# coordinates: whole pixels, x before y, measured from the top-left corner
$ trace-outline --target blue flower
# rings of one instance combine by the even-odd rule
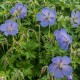
[[[76,12],[72,11],[71,14],[71,23],[72,23],[74,27],[78,27],[79,24],[80,26],[80,12],[78,11]]]
[[[66,78],[69,80],[73,80],[72,75],[70,75]]]
[[[17,16],[19,18],[24,18],[27,14],[27,10],[26,6],[22,5],[24,4],[18,3],[14,6],[16,7],[11,8],[10,13],[13,15]]]
[[[6,20],[8,21],[4,21],[6,22],[0,26],[0,31],[4,32],[4,33],[6,36],[11,35],[12,35],[12,36],[17,34],[18,32],[18,24],[17,23],[12,21],[13,20]]]
[[[52,58],[52,62],[49,66],[49,73],[54,74],[54,77],[57,78],[63,78],[65,75],[66,77],[69,76],[72,72],[72,68],[69,64],[71,63],[71,59],[67,56],[62,57],[58,56],[54,58]]]
[[[39,12],[37,15],[37,20],[40,21],[41,26],[44,27],[48,26],[49,24],[50,26],[54,25],[54,24],[56,20],[56,11],[54,10],[49,9],[51,8],[46,7],[42,9],[42,12]]]
[[[55,30],[54,33],[55,36],[57,41],[58,41],[59,45],[61,48],[61,49],[68,50],[69,45],[72,43],[72,37],[71,36],[67,34],[66,30],[63,28],[59,31],[60,30]]]

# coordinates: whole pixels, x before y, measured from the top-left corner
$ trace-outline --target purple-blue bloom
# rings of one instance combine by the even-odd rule
[[[4,32],[4,33],[6,36],[11,35],[12,35],[12,36],[17,34],[18,32],[18,24],[17,23],[12,21],[13,20],[6,20],[8,21],[4,21],[6,22],[0,26],[0,31]]]
[[[72,75],[70,75],[66,78],[69,80],[73,80]]]
[[[61,49],[68,50],[69,45],[72,43],[72,39],[71,35],[67,34],[66,30],[63,28],[59,31],[60,30],[55,30],[54,33],[55,36],[57,41],[58,41],[59,45],[61,48]]]
[[[54,77],[57,78],[63,78],[65,75],[66,77],[69,76],[72,72],[72,68],[69,64],[71,63],[71,59],[67,56],[61,57],[62,56],[58,56],[54,58],[52,58],[52,62],[49,66],[49,73],[54,74]]]
[[[37,15],[37,20],[40,21],[41,26],[44,27],[48,26],[49,24],[50,26],[54,25],[54,24],[56,20],[56,11],[51,9],[47,7],[43,8],[42,7],[42,12],[39,12]]]
[[[11,8],[10,12],[13,16],[14,15],[19,18],[24,18],[27,14],[27,7],[25,6],[21,3],[18,3],[14,6],[16,7]]]
[[[74,27],[78,27],[79,24],[80,26],[80,12],[78,11],[76,12],[72,11],[71,14],[71,23],[72,23]]]

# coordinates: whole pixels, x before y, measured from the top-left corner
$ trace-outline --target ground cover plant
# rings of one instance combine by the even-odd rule
[[[80,1],[78,0],[0,0],[0,80],[80,80]]]

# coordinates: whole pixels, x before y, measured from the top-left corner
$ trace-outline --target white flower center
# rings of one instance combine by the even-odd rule
[[[20,15],[21,13],[22,8],[18,9],[16,9],[14,13],[16,15]]]
[[[63,63],[61,61],[58,65],[59,68],[62,69]]]
[[[8,29],[9,32],[13,30],[12,26],[11,28],[10,26]]]
[[[73,23],[78,23],[76,21],[77,17],[75,16],[73,19]]]

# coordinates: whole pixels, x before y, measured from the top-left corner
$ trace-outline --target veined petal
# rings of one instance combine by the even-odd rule
[[[23,4],[21,3],[17,3],[15,7],[15,8],[19,10],[19,9],[23,8]]]
[[[43,20],[42,22],[41,20],[41,26],[44,27],[48,26],[49,22],[47,20]]]
[[[55,36],[58,37],[60,33],[60,31],[59,30],[55,30],[54,33]]]
[[[5,36],[8,36],[10,34],[8,32],[4,32]]]
[[[58,57],[52,58],[52,62],[56,64],[59,64],[61,62],[62,58],[61,56],[56,56]]]
[[[67,34],[66,30],[63,28],[60,30],[60,32],[65,33]]]
[[[76,15],[77,18],[80,17],[80,12],[78,11],[77,10]]]
[[[76,14],[73,10],[71,13],[71,17],[74,18]]]
[[[69,35],[67,33],[63,28],[61,31],[60,29],[60,36],[64,42],[67,42],[68,40],[68,43],[72,43],[72,37]]]
[[[69,43],[62,41],[64,42],[59,43],[61,49],[68,50],[69,44]]]
[[[40,11],[37,15],[37,20],[39,21],[43,21],[45,19],[45,15],[41,12]]]
[[[49,15],[49,17],[51,17],[55,18],[56,16],[56,11],[54,10],[50,10]]]
[[[73,22],[73,26],[76,28],[77,28],[79,24],[74,24]]]
[[[10,32],[9,33],[9,34],[14,36],[15,35],[18,33],[18,29],[17,29],[15,30],[14,30]]]
[[[68,40],[68,36],[67,32],[63,31],[60,31],[60,38],[61,36],[62,40],[67,41]]]
[[[72,42],[72,36],[70,35],[68,35],[68,40],[71,45]]]
[[[57,65],[52,63],[52,64],[49,65],[48,73],[49,72],[50,73],[54,73],[56,71]]]
[[[62,57],[62,63],[65,64],[70,64],[72,60],[67,56],[63,56],[65,57]]]
[[[21,11],[21,13],[27,13],[27,9],[26,6],[24,6]]]
[[[56,20],[55,18],[50,18],[49,21],[49,25],[52,25],[50,26],[54,25],[54,24]]]
[[[8,20],[6,20],[5,23],[6,27],[7,28],[11,26],[12,26],[13,21],[10,19]],[[6,30],[7,30],[8,29],[6,29]]]
[[[0,31],[4,32],[6,29],[5,25],[6,26],[7,25],[3,24],[0,26]]]
[[[16,22],[12,22],[12,26],[14,29],[18,28],[18,24]]]
[[[10,19],[8,20],[6,20],[5,23],[12,23],[12,20]]]
[[[11,7],[10,13],[13,14],[14,14],[15,10],[16,10],[14,6],[12,9]]]
[[[72,67],[68,65],[63,65],[62,67],[62,71],[65,76],[69,76],[72,72]]]
[[[64,76],[64,75],[61,69],[57,68],[54,74],[54,77],[57,78],[63,78]]]
[[[69,80],[73,80],[72,75],[70,75],[66,78]]]
[[[79,24],[80,26],[80,18],[79,16],[76,20],[77,24]]]
[[[26,15],[26,13],[21,13],[19,16],[19,18],[24,18]]]
[[[24,6],[21,11],[20,15],[19,16],[20,18],[24,18],[27,14],[27,10],[26,6]]]
[[[42,13],[46,16],[48,16],[50,11],[51,10],[47,7],[43,8],[42,9]]]

